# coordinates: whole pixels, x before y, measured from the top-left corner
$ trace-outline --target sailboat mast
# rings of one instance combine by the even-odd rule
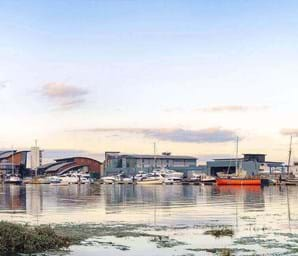
[[[37,149],[37,140],[35,140],[35,154],[36,164],[35,173],[35,177],[37,177],[37,171],[38,161],[37,160],[39,159],[38,154],[39,153]]]
[[[287,174],[289,174],[291,160],[292,150],[292,140],[293,136],[291,134],[290,141],[289,154],[288,159]]]
[[[156,169],[156,142],[154,142],[154,169]]]
[[[14,176],[14,154],[13,145],[12,148],[12,173]]]
[[[235,172],[237,176],[238,174],[238,148],[239,138],[237,135],[236,144],[236,155],[235,168]]]

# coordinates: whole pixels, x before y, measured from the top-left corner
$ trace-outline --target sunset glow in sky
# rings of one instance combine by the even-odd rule
[[[85,151],[91,154],[99,154],[109,150],[139,153],[153,153],[153,142],[157,142],[158,152],[167,151],[177,154],[198,156],[202,161],[217,156],[233,155],[236,136],[240,136],[240,152],[266,153],[269,159],[286,161],[290,133],[298,133],[298,1],[177,1],[173,0],[155,1],[122,0],[52,1],[0,1],[0,97],[1,119],[0,148],[29,148],[36,138],[43,149]],[[294,157],[298,141],[294,141]]]

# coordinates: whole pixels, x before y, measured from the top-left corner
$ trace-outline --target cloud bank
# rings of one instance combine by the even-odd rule
[[[85,97],[88,93],[88,91],[87,90],[76,86],[68,85],[64,83],[51,82],[46,84],[42,87],[42,95],[46,97],[55,104],[57,105],[57,109],[64,110],[70,109],[78,106],[84,103],[86,99]]]
[[[240,112],[253,111],[266,110],[270,107],[266,106],[255,106],[237,105],[227,105],[223,106],[216,106],[205,108],[200,108],[196,109],[196,111],[209,112]]]
[[[83,132],[116,132],[123,133],[140,134],[148,138],[155,139],[163,141],[179,142],[190,143],[218,143],[225,142],[234,141],[237,135],[234,131],[217,128],[213,128],[198,130],[174,129],[159,129],[137,128],[95,128],[93,129],[88,129],[76,130]]]

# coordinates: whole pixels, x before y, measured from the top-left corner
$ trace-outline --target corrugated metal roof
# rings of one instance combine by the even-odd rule
[[[53,165],[60,164],[55,162],[53,163],[54,162],[50,163],[44,164],[39,167],[41,169],[45,169]]]
[[[45,170],[47,172],[55,172],[59,170],[61,168],[70,164],[72,164],[68,162],[64,162],[62,163],[58,163],[55,165],[50,166],[50,167]]]
[[[59,172],[58,175],[62,175],[62,174],[66,173],[75,168],[79,168],[85,166],[83,165],[76,165],[74,162],[72,166],[71,164],[70,166],[66,168],[62,171]]]
[[[16,151],[4,151],[0,153],[0,159],[6,158],[10,157],[14,152],[15,155]]]

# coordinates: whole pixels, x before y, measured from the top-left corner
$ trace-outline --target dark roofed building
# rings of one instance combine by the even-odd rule
[[[282,172],[284,171],[284,163],[280,162],[266,161],[266,154],[243,154],[243,157],[238,159],[234,158],[215,159],[207,162],[207,166],[208,174],[213,176],[217,176],[217,173],[221,172],[230,174],[235,173],[237,168],[246,171],[250,175],[254,175],[262,173],[269,173],[277,171]]]
[[[27,170],[27,157],[28,151],[21,151],[11,150],[9,151],[0,151],[0,175],[4,176],[3,175],[14,172],[23,176],[26,174]]]
[[[183,156],[171,155],[170,153],[166,152],[161,155],[137,154],[120,154],[120,152],[105,152],[105,174],[108,174],[124,172],[128,174],[134,174],[140,171],[149,172],[156,168],[168,168],[179,171],[187,171],[196,170],[197,166],[197,158],[190,156]]]
[[[39,167],[38,172],[40,173],[44,173],[48,175],[61,175],[68,172],[74,171],[78,171],[89,172],[92,176],[97,178],[101,177],[103,173],[102,174],[103,170],[102,163],[94,159],[86,157],[69,157],[71,158],[56,159],[55,162],[43,165]]]

